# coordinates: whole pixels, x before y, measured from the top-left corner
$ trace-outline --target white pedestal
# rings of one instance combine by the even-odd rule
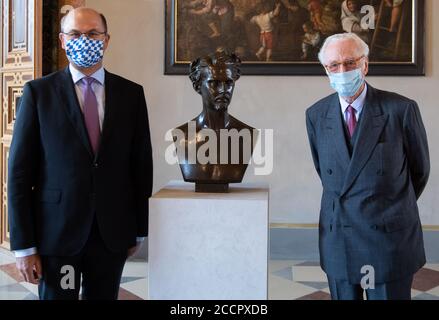
[[[194,184],[173,181],[150,199],[149,239],[149,299],[170,300],[266,300],[268,293],[268,211],[269,191],[266,185],[244,184],[230,185],[230,194],[194,193]]]

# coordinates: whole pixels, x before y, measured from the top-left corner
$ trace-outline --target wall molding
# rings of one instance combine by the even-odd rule
[[[303,224],[283,223],[270,223],[270,228],[273,229],[316,229],[318,228],[318,224]],[[426,231],[439,231],[439,225],[423,225],[422,228]]]

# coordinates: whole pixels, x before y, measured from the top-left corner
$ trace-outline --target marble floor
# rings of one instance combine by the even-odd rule
[[[269,299],[280,300],[330,300],[329,291],[325,276],[317,262],[284,260],[270,260],[269,265]],[[11,254],[0,249],[0,300],[37,300],[37,287],[24,282],[15,269],[15,260]],[[148,285],[147,263],[140,261],[129,261],[125,266],[119,296],[120,300],[140,300],[147,299]],[[439,264],[428,264],[417,273],[412,288],[412,297],[416,300],[439,300]]]

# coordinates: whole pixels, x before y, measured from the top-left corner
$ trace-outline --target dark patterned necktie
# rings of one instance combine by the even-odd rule
[[[85,122],[88,133],[89,139],[95,156],[99,148],[100,136],[100,127],[98,109],[98,104],[96,96],[92,88],[92,85],[96,80],[90,77],[86,77],[81,80],[84,99],[83,111],[84,115]]]
[[[355,116],[356,111],[350,104],[347,109],[346,108],[348,115],[348,119],[347,124],[350,137],[352,138],[353,134],[354,134],[355,130],[357,124],[356,115]]]

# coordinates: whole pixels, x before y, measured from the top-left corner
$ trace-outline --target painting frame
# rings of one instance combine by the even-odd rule
[[[369,75],[376,76],[425,76],[425,0],[413,0],[412,21],[412,56],[410,62],[370,62]],[[243,61],[242,70],[242,75],[289,76],[298,76],[313,75],[318,76],[325,75],[324,69],[317,61],[313,62],[249,62]],[[176,34],[178,33],[176,20],[178,19],[177,12],[177,2],[181,0],[165,0],[165,52],[164,75],[188,75],[190,62],[177,60],[177,55]]]

